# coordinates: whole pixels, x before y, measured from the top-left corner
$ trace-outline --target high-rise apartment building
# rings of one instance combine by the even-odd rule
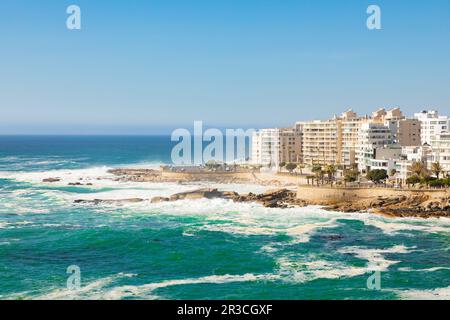
[[[252,163],[270,167],[278,166],[280,161],[279,162],[280,142],[280,129],[263,129],[254,132],[252,138]]]
[[[342,154],[342,122],[336,117],[331,120],[319,120],[300,122],[296,125],[302,127],[302,134],[303,138],[302,143],[302,154],[304,163],[310,165],[341,164]]]
[[[302,131],[295,127],[293,128],[286,128],[280,130],[280,147],[279,162],[290,163],[302,163]]]
[[[342,114],[340,118],[341,126],[342,145],[341,148],[342,149],[341,156],[341,164],[347,167],[354,165],[356,162],[356,151],[358,144],[358,138],[359,130],[362,124],[369,122],[369,117],[358,117],[357,114],[350,109]]]
[[[391,131],[395,143],[401,146],[421,146],[421,124],[419,120],[415,119],[386,119],[385,124]]]
[[[394,144],[393,136],[391,130],[382,123],[369,122],[362,124],[359,130],[358,137],[357,156],[356,162],[360,171],[363,172],[370,170],[371,166],[371,160],[376,159],[376,148],[383,148]]]
[[[302,163],[302,132],[296,128],[285,128],[283,129],[262,129],[253,133],[252,140],[252,163],[274,168],[278,168],[281,162],[290,163],[288,162],[297,163]]]
[[[450,174],[450,132],[446,132],[432,136],[431,141],[431,145],[432,151],[431,160],[428,167],[431,167],[431,163],[435,162],[439,162],[442,167],[445,174]]]
[[[450,131],[450,118],[447,116],[440,116],[437,111],[433,110],[429,110],[427,111],[423,111],[414,115],[414,117],[420,121],[421,125],[421,145],[426,144],[431,145],[432,137],[438,134]]]

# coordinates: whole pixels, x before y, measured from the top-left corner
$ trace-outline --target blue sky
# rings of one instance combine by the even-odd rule
[[[417,1],[309,0],[300,1],[284,0],[188,0],[120,1],[80,0],[66,1],[44,0],[38,1],[2,0],[0,7],[0,133],[162,133],[179,126],[191,126],[194,120],[203,120],[208,126],[241,127],[287,126],[298,120],[329,117],[351,107],[360,114],[370,113],[374,108],[400,106],[409,114],[430,107],[450,114],[450,0]],[[80,5],[82,13],[82,31],[66,30],[66,7],[71,4]],[[382,11],[382,31],[371,31],[366,28],[366,10],[369,4],[378,4]]]

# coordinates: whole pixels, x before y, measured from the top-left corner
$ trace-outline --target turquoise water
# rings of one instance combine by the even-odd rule
[[[145,202],[134,204],[77,205],[72,202],[76,199],[116,199],[132,197],[150,198],[157,195],[166,195],[199,187],[195,185],[120,183],[108,178],[107,168],[135,165],[153,167],[170,161],[171,144],[168,137],[0,137],[0,298],[7,299],[407,299],[421,298],[450,299],[450,220],[389,219],[367,214],[347,214],[326,212],[316,207],[280,210],[263,208],[255,204],[237,204],[223,200],[203,200],[156,204]],[[77,264],[81,271],[81,287],[74,291],[66,289],[67,267]],[[380,290],[367,289],[367,278],[375,271],[380,271]],[[260,192],[259,186],[224,186],[217,187]],[[42,184],[42,178],[61,177],[61,182],[54,184]],[[68,186],[68,182],[90,181],[94,186]],[[107,180],[96,180],[99,175]]]

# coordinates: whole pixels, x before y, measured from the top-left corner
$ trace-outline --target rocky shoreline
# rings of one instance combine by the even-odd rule
[[[152,203],[167,202],[171,201],[203,199],[213,199],[218,198],[231,200],[237,202],[256,202],[268,208],[286,208],[296,206],[306,206],[309,204],[302,200],[296,199],[296,192],[286,189],[279,189],[270,191],[260,194],[255,194],[251,193],[245,194],[238,194],[237,192],[229,191],[220,191],[216,189],[205,188],[192,191],[179,193],[175,194],[170,197],[156,197],[150,200]]]
[[[422,218],[443,217],[450,217],[450,194],[444,191],[440,197],[432,197],[424,193],[406,191],[406,195],[379,196],[371,195],[364,197],[355,196],[344,200],[337,197],[329,197],[331,192],[323,188],[316,189],[325,192],[324,196],[302,198],[302,188],[298,187],[299,193],[295,187],[301,184],[284,183],[278,180],[269,180],[275,176],[269,176],[269,179],[262,181],[253,174],[246,178],[239,176],[209,173],[206,177],[202,175],[182,175],[164,176],[162,170],[144,169],[115,169],[108,171],[113,177],[105,178],[123,182],[150,182],[163,183],[167,182],[184,184],[198,181],[216,183],[252,183],[265,186],[273,186],[279,188],[259,194],[241,194],[231,191],[220,191],[216,189],[208,188],[173,194],[169,197],[155,197],[151,199],[136,198],[113,200],[98,199],[90,200],[76,199],[75,203],[80,204],[84,203],[98,205],[104,203],[108,204],[127,203],[136,203],[147,201],[154,203],[168,202],[188,199],[192,200],[199,199],[227,199],[236,202],[256,202],[267,208],[280,208],[303,207],[311,205],[320,206],[329,211],[354,213],[363,212],[368,212],[391,217],[418,217]],[[92,181],[85,184],[78,181],[67,184],[71,186],[93,186]],[[60,178],[47,178],[42,181],[48,183],[55,183],[60,182]],[[98,176],[97,180],[105,179]]]
[[[443,217],[450,217],[450,197],[430,200],[427,196],[420,196],[380,197],[370,200],[367,199],[361,200],[356,199],[351,202],[336,203],[327,205],[322,202],[318,203],[303,200],[297,196],[297,192],[289,189],[277,189],[268,191],[261,194],[241,194],[231,191],[222,191],[212,188],[204,188],[186,192],[176,193],[169,197],[154,197],[150,199],[151,203],[171,202],[182,200],[215,199],[227,199],[236,202],[256,202],[267,208],[282,208],[303,207],[311,205],[321,205],[325,210],[332,211],[352,213],[363,212],[369,212],[384,215],[390,217],[418,217],[422,218]],[[135,203],[146,201],[145,199],[133,198],[134,199],[112,200],[75,200],[75,203],[88,203],[97,205],[103,203]]]

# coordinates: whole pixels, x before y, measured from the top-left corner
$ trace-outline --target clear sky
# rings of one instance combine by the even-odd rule
[[[162,133],[171,128],[192,125],[193,120],[202,120],[209,126],[251,127],[286,126],[298,120],[329,117],[350,107],[362,115],[377,108],[399,106],[408,114],[427,108],[434,108],[450,115],[450,1],[372,0],[155,0],[151,1],[49,0],[1,0],[0,5],[0,133]],[[80,5],[82,13],[82,30],[70,32],[66,27],[66,7],[71,4]],[[366,10],[369,4],[378,4],[382,11],[382,30],[372,32],[366,28]]]

